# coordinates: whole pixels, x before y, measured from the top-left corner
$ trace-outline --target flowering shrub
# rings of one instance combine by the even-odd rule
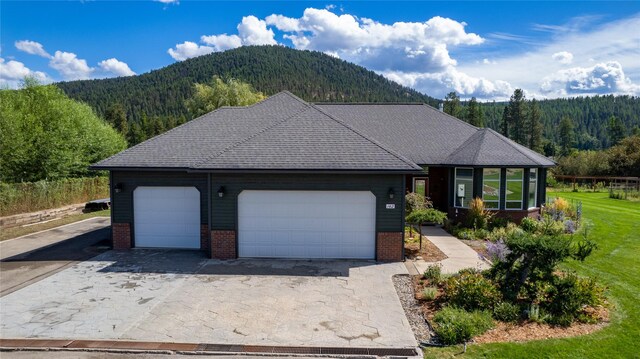
[[[575,233],[577,229],[576,222],[575,222],[572,220],[569,219],[564,222],[565,233],[572,234],[574,234]]]
[[[503,239],[496,242],[492,242],[486,245],[487,251],[489,258],[492,262],[501,261],[505,261],[507,256],[510,252]]]

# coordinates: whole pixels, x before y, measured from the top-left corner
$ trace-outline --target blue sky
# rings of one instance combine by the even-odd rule
[[[46,82],[140,74],[194,56],[251,44],[280,44],[302,49],[318,50],[364,66],[389,78],[433,96],[440,97],[453,90],[467,98],[474,96],[484,100],[504,99],[516,88],[524,88],[529,97],[548,98],[612,93],[640,95],[640,2],[386,2],[382,1],[318,2],[171,1],[158,1],[71,1],[59,2],[1,1],[0,10],[0,84],[14,88],[25,75],[35,76]]]

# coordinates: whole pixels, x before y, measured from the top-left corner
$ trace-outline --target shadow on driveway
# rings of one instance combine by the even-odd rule
[[[331,260],[300,260],[266,259],[215,260],[207,258],[206,253],[198,250],[150,249],[135,249],[128,251],[111,251],[99,257],[101,261],[114,262],[98,271],[103,273],[114,272],[192,274],[208,275],[279,276],[333,277],[348,277],[351,268],[376,265],[375,261]]]

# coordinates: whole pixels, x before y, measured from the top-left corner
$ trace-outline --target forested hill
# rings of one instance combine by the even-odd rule
[[[540,110],[540,116],[543,127],[543,138],[559,144],[560,140],[558,128],[563,117],[568,117],[574,125],[574,147],[580,149],[600,149],[610,147],[609,120],[613,115],[622,122],[626,137],[630,135],[640,127],[640,97],[604,95],[605,96],[582,97],[546,100],[542,100],[538,102]],[[484,109],[485,125],[499,131],[499,126],[506,103],[484,103],[480,105]]]
[[[137,76],[107,79],[64,82],[56,84],[70,97],[86,102],[102,115],[111,105],[118,103],[125,107],[129,120],[138,121],[144,112],[147,116],[170,117],[188,119],[189,115],[184,103],[192,94],[194,83],[209,82],[213,76],[230,77],[249,83],[257,90],[268,96],[283,90],[288,90],[307,101],[374,102],[424,102],[437,106],[439,101],[409,88],[404,87],[362,67],[319,52],[302,51],[280,46],[246,46],[235,49],[194,58]]]

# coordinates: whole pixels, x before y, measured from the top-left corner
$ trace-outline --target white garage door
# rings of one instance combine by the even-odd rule
[[[239,257],[303,258],[342,258],[375,259],[375,208],[376,198],[371,192],[361,191],[243,191],[238,197],[238,225]]]
[[[137,187],[134,192],[134,213],[135,247],[195,248],[200,248],[200,192],[194,187]]]

